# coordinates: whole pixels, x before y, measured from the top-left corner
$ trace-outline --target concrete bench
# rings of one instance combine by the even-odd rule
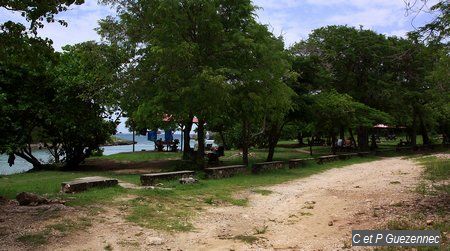
[[[379,155],[384,153],[391,152],[395,151],[395,149],[376,149],[375,151],[375,155]]]
[[[343,160],[348,159],[349,159],[354,156],[356,156],[359,154],[355,153],[346,153],[344,154],[340,154],[338,155],[339,159]]]
[[[356,153],[359,154],[357,155],[361,157],[369,155],[371,152],[367,152],[369,151],[365,152],[360,152]]]
[[[75,193],[84,191],[94,187],[109,187],[118,185],[118,180],[104,177],[96,176],[92,176],[94,177],[86,177],[80,178],[70,181],[61,183],[61,191],[65,193]]]
[[[413,147],[411,146],[405,146],[403,147],[396,147],[396,151],[398,152],[403,151],[408,151],[413,150]]]
[[[317,158],[317,162],[318,164],[322,164],[326,162],[334,161],[339,159],[339,156],[337,155],[328,155],[326,156],[322,156]]]
[[[142,174],[140,177],[141,185],[146,186],[150,186],[155,185],[161,181],[162,180],[170,180],[177,179],[194,175],[196,173],[193,171],[178,171],[174,172],[154,173],[146,174]]]
[[[307,161],[310,161],[315,159],[313,158],[306,158],[304,159],[293,159],[289,160],[289,169],[291,169],[303,166],[305,165]]]
[[[233,176],[237,174],[245,173],[246,169],[246,165],[234,165],[230,166],[225,166],[217,167],[205,168],[206,177],[216,179],[225,178]]]
[[[257,163],[253,164],[252,168],[252,172],[253,174],[257,174],[261,172],[262,171],[272,170],[281,169],[284,167],[284,162],[282,161],[271,161],[273,162],[269,162]]]

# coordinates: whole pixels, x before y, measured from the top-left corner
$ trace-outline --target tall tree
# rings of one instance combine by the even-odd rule
[[[55,18],[55,15],[68,9],[68,7],[74,4],[76,5],[80,5],[84,3],[84,0],[0,0],[0,8],[4,8],[7,10],[20,13],[26,20],[30,22],[30,29],[35,33],[37,32],[37,28],[41,28],[45,25],[43,23],[44,21],[52,23],[56,21],[65,26],[68,24],[63,20],[59,20]]]
[[[42,166],[40,161],[32,155],[31,144],[40,141],[35,136],[34,132],[41,127],[50,113],[48,104],[49,105],[56,94],[52,86],[55,77],[50,73],[57,63],[57,57],[55,54],[50,41],[27,35],[24,25],[8,22],[1,26],[0,39],[0,80],[0,95],[4,104],[1,109],[1,116],[0,132],[2,136],[0,140],[0,152],[9,154],[12,158],[16,154],[32,164],[36,169]],[[13,164],[12,160],[9,164]]]
[[[306,42],[300,48],[301,56],[306,56],[319,62],[317,71],[320,72],[320,79],[328,79],[328,81],[317,81],[315,90],[329,90],[334,89],[340,93],[344,93],[349,95],[357,101],[375,109],[384,110],[385,106],[388,105],[393,94],[388,87],[387,78],[387,70],[383,62],[383,58],[386,54],[389,47],[385,37],[372,31],[344,26],[327,26],[313,31]],[[368,148],[368,136],[370,127],[360,125],[357,127],[358,139],[358,146],[361,148]]]
[[[192,121],[195,115],[198,119],[199,142],[198,159],[203,160],[204,144],[204,132],[207,121],[214,120],[215,116],[227,105],[228,95],[232,85],[232,76],[240,65],[232,60],[235,52],[245,42],[245,36],[243,32],[253,19],[253,7],[250,1],[196,0],[171,1],[153,0],[143,0],[139,1],[104,1],[108,3],[118,4],[118,22],[110,18],[103,21],[101,34],[110,34],[105,28],[121,29],[125,31],[127,44],[136,46],[135,62],[133,84],[136,91],[147,90],[143,93],[133,93],[133,99],[139,101],[129,113],[141,127],[154,128],[163,126],[167,127],[180,125],[184,128],[185,142],[183,158],[190,158],[189,134],[192,128]],[[162,123],[162,119],[168,115],[171,119],[170,124]],[[108,40],[114,36],[107,36]]]

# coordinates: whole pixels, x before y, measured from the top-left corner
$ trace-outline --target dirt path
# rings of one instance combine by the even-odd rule
[[[387,158],[379,161],[352,165],[327,171],[319,174],[278,185],[264,188],[273,192],[266,196],[246,191],[243,195],[249,197],[249,206],[245,207],[233,206],[209,208],[194,220],[195,231],[186,233],[168,234],[142,228],[126,222],[120,212],[110,212],[114,217],[105,217],[104,224],[97,224],[86,234],[82,234],[61,245],[55,245],[52,249],[98,250],[109,244],[116,250],[133,250],[137,249],[154,250],[308,250],[330,250],[339,249],[350,246],[351,229],[373,229],[388,219],[379,218],[377,211],[387,210],[402,201],[412,201],[415,196],[412,190],[419,181],[421,168],[409,160],[398,158]]]

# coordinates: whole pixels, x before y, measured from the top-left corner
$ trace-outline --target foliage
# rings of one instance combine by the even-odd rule
[[[68,9],[68,7],[74,4],[76,5],[80,5],[84,3],[84,0],[44,0],[46,1],[38,0],[0,0],[0,7],[4,8],[10,11],[18,12],[30,22],[30,28],[35,34],[37,28],[43,28],[43,21],[47,22],[52,23],[56,21],[65,26],[68,24],[63,20],[56,20],[55,15]]]
[[[55,150],[59,150],[59,155],[65,157],[64,161],[65,165],[71,167],[76,166],[93,151],[98,149],[99,145],[104,144],[115,131],[116,124],[111,119],[111,114],[116,106],[116,86],[117,80],[115,73],[121,62],[119,57],[110,46],[96,44],[91,41],[73,46],[66,46],[60,57],[60,62],[55,71],[58,78],[56,84],[57,95],[53,101],[54,105],[50,106],[53,111],[48,119],[51,122],[46,125],[45,142],[55,142],[52,146]]]
[[[49,41],[35,37],[27,36],[24,25],[8,22],[1,26],[0,40],[2,45],[0,49],[0,96],[4,105],[1,106],[0,125],[0,131],[2,136],[0,140],[0,152],[10,154],[16,153],[23,157],[34,164],[39,166],[39,161],[32,156],[29,144],[39,141],[33,135],[34,131],[41,128],[50,114],[49,106],[55,96],[55,91],[52,87],[54,78],[51,72],[57,62],[57,58]]]
[[[340,94],[333,90],[328,92],[324,92],[314,95],[313,99],[314,99],[313,111],[315,115],[315,126],[319,131],[330,132],[336,134],[341,127],[355,127],[360,126],[369,127],[375,124],[382,123],[388,123],[391,117],[387,114],[378,110],[371,108],[359,102],[354,101],[353,98],[346,94]]]
[[[33,164],[35,168],[41,168],[43,164],[32,155],[30,144],[40,142],[44,143],[57,162],[63,161],[66,166],[74,166],[81,162],[93,150],[105,142],[115,130],[115,124],[107,121],[108,115],[108,107],[113,107],[114,97],[107,93],[114,93],[115,73],[118,64],[110,60],[116,53],[105,46],[97,45],[91,42],[66,48],[62,54],[55,53],[51,47],[50,41],[27,35],[24,26],[9,22],[2,26],[0,37],[2,42],[0,67],[1,77],[0,96],[3,103],[1,117],[2,122],[0,130],[4,136],[1,140],[0,151],[11,155],[16,154]]]
[[[407,6],[407,10],[413,10],[415,6],[417,10],[416,12],[425,11],[423,12],[433,13],[434,17],[431,21],[418,29],[416,31],[410,32],[410,35],[423,37],[426,40],[433,42],[439,42],[444,41],[448,42],[449,34],[450,36],[450,2],[445,0],[438,1],[428,9],[426,7],[430,1],[424,0],[419,3],[409,1],[406,2]],[[417,7],[416,5],[422,5]]]

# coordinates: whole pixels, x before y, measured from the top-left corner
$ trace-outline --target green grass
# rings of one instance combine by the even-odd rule
[[[445,181],[450,179],[450,159],[445,159],[439,158],[432,156],[428,156],[420,158],[415,159],[424,167],[424,177],[432,182],[433,190],[427,189],[426,185],[422,182],[416,187],[416,191],[422,194],[438,193],[442,193],[450,195],[450,185],[440,182]]]
[[[419,161],[424,167],[425,169],[425,178],[426,178],[432,181],[437,181],[448,180],[450,177],[450,160],[446,159],[442,159],[435,157],[426,157],[424,158],[420,158]]]
[[[177,160],[181,159],[182,153],[178,152],[165,152],[146,151],[142,152],[134,152],[121,153],[98,157],[89,158],[95,160],[100,160],[104,159],[117,161],[138,162],[161,160]],[[277,147],[274,156],[274,160],[284,160],[292,158],[305,158],[309,157],[309,154],[297,151],[300,149],[309,151],[309,147],[297,148],[291,148]],[[239,150],[234,149],[225,151],[225,156],[221,158],[221,162],[233,164],[238,163],[239,165],[242,161],[242,157],[238,155]],[[267,157],[267,149],[261,149],[251,148],[249,157],[250,163],[265,161]],[[315,146],[313,149],[313,156],[330,153],[330,147]]]
[[[82,193],[74,194],[60,194],[61,182],[68,181],[77,178],[89,176],[102,176],[115,178],[136,184],[139,184],[139,175],[133,175],[127,174],[121,175],[110,172],[73,172],[51,171],[42,171],[40,172],[25,173],[6,176],[0,176],[0,195],[12,199],[21,192],[31,192],[46,196],[50,198],[60,198],[68,201],[68,205],[86,205],[96,203],[106,203],[111,201],[116,197],[127,192],[127,190],[120,187],[116,187],[92,189]]]
[[[234,237],[233,238],[233,239],[241,241],[246,243],[251,244],[259,240],[259,237],[254,236],[250,235],[238,235]]]
[[[257,193],[263,195],[268,195],[274,193],[270,190],[264,189],[252,189],[252,192]]]
[[[34,246],[38,246],[46,244],[48,240],[49,230],[44,230],[44,231],[36,233],[25,234],[18,237],[17,240],[18,241],[28,245]]]
[[[155,197],[147,196],[145,197],[139,197],[125,203],[132,208],[132,212],[127,218],[129,221],[134,222],[144,227],[155,229],[160,229],[168,231],[189,231],[193,229],[192,225],[189,221],[193,210],[192,209],[196,205],[190,200],[181,198],[173,199],[168,196]],[[165,194],[169,195],[170,193]]]
[[[147,161],[158,160],[177,159],[181,159],[182,153],[178,152],[168,152],[146,151],[141,151],[132,153],[134,152],[121,153],[91,158],[94,159],[105,159],[121,161],[129,161],[136,162]]]
[[[92,226],[92,219],[85,217],[81,217],[76,220],[77,221],[71,220],[64,220],[64,221],[52,224],[46,226],[46,229],[55,230],[59,232],[64,235],[66,235],[69,233],[74,231],[87,229],[88,227]]]

